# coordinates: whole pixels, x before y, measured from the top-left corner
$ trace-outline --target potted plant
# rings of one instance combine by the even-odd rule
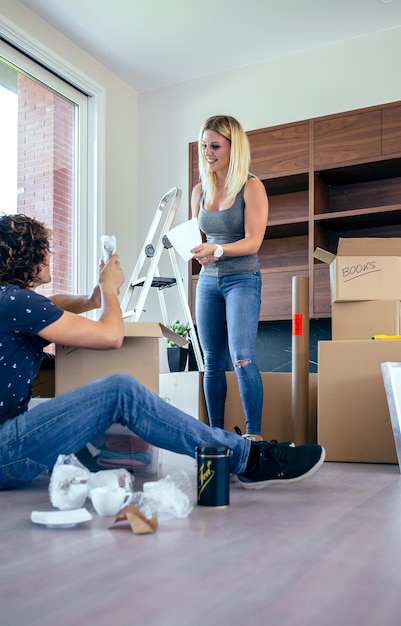
[[[186,366],[189,351],[187,346],[180,346],[171,339],[167,339],[168,346],[167,353],[168,361],[170,372],[175,372],[184,371]],[[177,319],[172,324],[168,326],[172,331],[186,339],[188,338],[190,329],[189,325],[181,322]]]

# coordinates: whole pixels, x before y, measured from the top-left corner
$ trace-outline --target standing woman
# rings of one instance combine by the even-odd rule
[[[205,362],[204,389],[210,426],[224,428],[224,412],[227,388],[225,373],[228,351],[235,369],[246,422],[246,437],[255,441],[261,440],[261,425],[263,398],[263,388],[260,372],[256,362],[255,351],[261,300],[261,278],[258,252],[263,241],[268,221],[268,199],[263,183],[249,172],[250,162],[250,151],[248,138],[240,123],[231,116],[218,115],[208,118],[202,127],[199,138],[199,168],[201,182],[194,187],[191,200],[192,216],[198,218],[198,225],[206,241],[192,250],[193,255],[202,266],[196,292],[196,321]]]

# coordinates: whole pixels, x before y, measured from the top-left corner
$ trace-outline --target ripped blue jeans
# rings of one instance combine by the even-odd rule
[[[217,277],[201,274],[198,281],[196,296],[196,319],[200,342],[204,355],[205,368],[204,379],[204,390],[210,426],[224,428],[224,414],[227,389],[226,374],[227,357],[229,352],[237,376],[239,391],[245,415],[246,433],[260,435],[263,399],[263,388],[260,372],[256,362],[255,350],[261,302],[261,272],[254,272]]]

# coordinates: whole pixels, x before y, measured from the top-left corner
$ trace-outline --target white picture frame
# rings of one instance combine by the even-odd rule
[[[396,450],[400,471],[401,473],[401,363],[397,362],[383,362],[381,366],[384,383],[389,411],[394,437]]]

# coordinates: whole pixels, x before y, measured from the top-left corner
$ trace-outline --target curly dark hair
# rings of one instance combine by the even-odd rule
[[[0,284],[9,283],[25,288],[32,287],[39,282],[38,276],[45,261],[50,252],[51,231],[41,222],[24,214],[7,215],[3,214],[0,217]]]

